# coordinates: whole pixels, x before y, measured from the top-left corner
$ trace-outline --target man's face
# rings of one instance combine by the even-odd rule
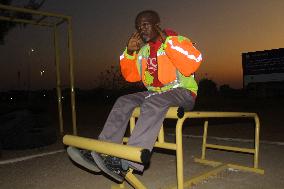
[[[147,15],[143,16],[138,20],[136,28],[139,33],[142,40],[146,43],[150,41],[155,41],[159,35],[155,27],[155,24],[153,20],[150,16],[145,16]]]

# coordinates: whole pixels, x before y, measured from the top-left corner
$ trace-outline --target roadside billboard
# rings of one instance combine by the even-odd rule
[[[279,48],[281,49],[276,49],[260,51],[244,53],[242,53],[243,78],[243,83],[244,87],[251,83],[276,82],[283,81],[284,81],[284,48]]]

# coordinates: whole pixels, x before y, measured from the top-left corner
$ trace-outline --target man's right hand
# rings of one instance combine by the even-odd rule
[[[132,55],[133,55],[134,51],[138,51],[140,49],[143,42],[138,32],[134,32],[136,33],[133,33],[128,42],[127,47],[127,54]]]

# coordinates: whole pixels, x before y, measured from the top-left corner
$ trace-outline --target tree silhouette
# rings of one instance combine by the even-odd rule
[[[217,84],[213,81],[209,79],[205,78],[199,81],[199,86],[198,95],[201,96],[213,96],[217,95],[218,91],[217,88]]]
[[[225,84],[223,85],[221,85],[219,89],[220,94],[223,96],[233,96],[231,95],[235,92],[234,91],[229,85]]]
[[[27,25],[8,21],[4,21],[0,20],[0,45],[4,45],[5,43],[5,38],[10,31],[14,28],[18,26],[24,27]],[[26,13],[16,12],[4,10],[0,10],[0,16],[8,17],[12,18],[23,19],[31,20],[33,18],[32,14]],[[24,7],[24,8],[36,10],[38,9],[44,4],[45,0],[28,0],[20,5],[16,5],[19,6]],[[14,5],[13,0],[0,0],[0,4],[7,5]]]
[[[111,66],[110,68],[106,70],[101,72],[96,80],[97,85],[101,88],[115,90],[121,87],[125,82],[122,76],[118,66]]]
[[[111,65],[107,70],[100,72],[99,76],[95,79],[96,84],[99,88],[111,90],[126,90],[130,89],[139,90],[143,89],[143,85],[141,82],[131,83],[126,81],[123,77],[120,70],[119,66],[115,66]]]

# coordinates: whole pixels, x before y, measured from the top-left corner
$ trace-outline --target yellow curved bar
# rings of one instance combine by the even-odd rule
[[[141,163],[143,163],[147,162],[150,155],[150,153],[148,150],[144,150],[143,148],[125,145],[114,143],[103,141],[88,138],[71,135],[65,135],[63,138],[63,142],[65,145],[72,146],[79,148],[97,152],[117,157],[124,159]],[[142,153],[146,152],[146,154]],[[142,156],[147,156],[145,157]]]

